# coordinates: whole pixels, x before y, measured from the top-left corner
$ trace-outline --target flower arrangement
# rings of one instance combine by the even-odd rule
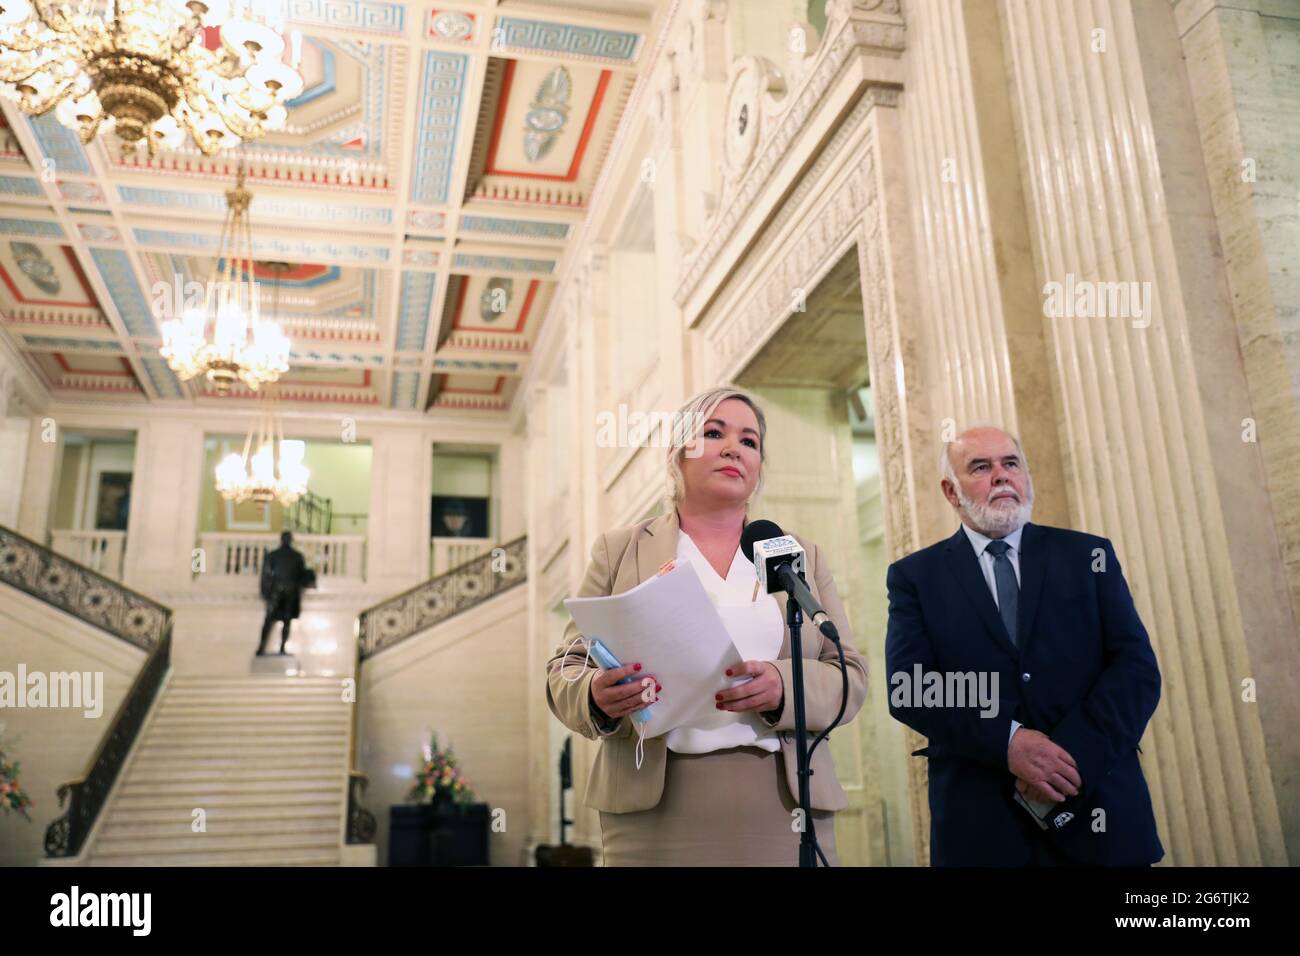
[[[435,802],[447,800],[458,805],[474,803],[475,798],[467,779],[458,766],[450,744],[445,751],[440,748],[436,732],[430,743],[423,748],[424,763],[415,775],[415,782],[408,795],[408,799],[417,802]]]
[[[27,810],[33,803],[21,786],[18,780],[20,766],[18,762],[11,762],[4,750],[4,743],[0,740],[0,810],[17,813],[30,821]]]

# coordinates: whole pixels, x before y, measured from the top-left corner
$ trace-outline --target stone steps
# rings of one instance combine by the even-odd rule
[[[285,752],[299,747],[324,746],[346,739],[344,734],[348,728],[313,727],[309,728],[280,729],[270,728],[264,730],[255,725],[241,725],[231,728],[225,728],[219,733],[204,733],[202,729],[186,728],[182,731],[170,733],[165,737],[149,737],[141,743],[141,752],[146,748],[162,750],[170,749],[183,750],[196,747],[216,746],[260,747],[264,748],[279,747]]]
[[[259,683],[247,685],[237,684],[168,687],[168,701],[187,702],[214,702],[223,703],[271,700],[289,702],[335,701],[341,703],[343,699],[343,687],[340,681],[334,680],[327,684],[310,687],[295,687],[280,689],[268,687],[268,682],[279,680],[296,680],[293,678],[267,676],[259,679]]]
[[[208,721],[187,719],[162,722],[151,731],[173,740],[182,741],[210,739],[242,738],[253,741],[261,737],[278,736],[288,738],[290,743],[295,741],[305,743],[313,739],[333,739],[346,734],[350,728],[350,721],[314,721],[304,725],[287,728],[271,722],[262,723],[254,720],[216,720]]]
[[[208,676],[180,675],[172,679],[169,686],[180,689],[196,687],[230,686],[273,687],[278,691],[309,687],[338,686],[340,679],[335,677],[285,677],[262,675],[212,675]]]
[[[309,787],[317,783],[326,785],[346,774],[342,766],[323,768],[318,764],[304,767],[289,767],[273,764],[246,767],[235,771],[220,767],[197,766],[162,768],[133,766],[129,781],[132,787],[158,786],[193,787],[231,784],[249,790],[263,789],[263,784],[277,788],[282,784]]]
[[[200,795],[192,793],[174,793],[162,794],[151,792],[116,796],[111,814],[120,809],[129,811],[150,810],[182,810],[186,813],[200,807],[210,813],[216,808],[279,808],[288,805],[284,792],[256,790],[251,792],[215,793]],[[346,802],[340,788],[330,787],[300,792],[294,797],[291,806],[328,805],[334,801],[341,811]],[[111,825],[114,818],[110,815],[105,822]]]
[[[350,716],[350,706],[340,700],[302,701],[278,701],[270,702],[250,700],[223,701],[194,701],[178,702],[168,701],[158,712],[158,717],[206,717],[226,715],[250,716],[282,714],[288,716],[313,716],[334,717],[338,715]]]
[[[269,767],[288,769],[321,769],[334,766],[343,767],[346,756],[346,747],[325,749],[312,753],[304,753],[296,750],[288,755],[269,750],[254,755],[238,749],[229,749],[223,752],[203,752],[198,750],[159,754],[156,750],[141,754],[132,766],[136,773],[151,775],[181,773],[197,770],[236,772],[244,768],[259,769]]]
[[[106,806],[86,859],[93,865],[148,866],[337,866],[343,857],[341,843],[347,803],[347,759],[352,717],[351,705],[343,703],[338,678],[257,677],[174,677],[168,684]],[[204,810],[206,832],[192,832],[193,811]]]
[[[177,780],[146,778],[137,782],[133,773],[119,792],[125,798],[145,795],[174,796],[193,796],[197,799],[217,795],[242,793],[291,794],[304,790],[323,789],[346,780],[346,775],[341,769],[337,771],[294,775],[289,774],[271,775],[246,781],[228,774],[216,775],[201,779],[183,779]]]
[[[295,805],[289,809],[282,806],[224,806],[206,809],[206,821],[209,831],[234,825],[256,827],[264,824],[290,827],[297,825],[327,821],[333,825],[341,825],[338,803],[322,803],[311,805]],[[138,833],[168,835],[182,835],[189,832],[193,819],[190,808],[182,811],[170,808],[157,810],[144,809],[140,810],[120,809],[114,816],[114,821],[103,829],[103,836]]]
[[[202,866],[225,867],[248,867],[257,866],[280,867],[305,866],[321,867],[341,865],[341,850],[338,846],[328,849],[310,846],[233,850],[204,850],[124,854],[103,858],[96,856],[91,858],[92,865],[127,867],[198,867]]]
[[[241,829],[228,831],[217,830],[209,826],[207,832],[178,835],[155,833],[108,837],[101,838],[96,847],[96,857],[108,864],[114,857],[142,855],[146,853],[187,853],[202,852],[225,853],[255,850],[337,849],[340,838],[340,826],[336,820],[330,825],[288,832],[271,829]]]

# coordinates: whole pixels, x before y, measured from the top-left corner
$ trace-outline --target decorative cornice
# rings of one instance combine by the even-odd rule
[[[822,178],[826,169],[837,160],[849,139],[858,132],[868,113],[880,100],[873,96],[867,96],[862,98],[839,126],[835,133],[819,154],[815,162],[800,179],[795,189],[779,207],[775,215],[764,229],[761,237],[746,257],[747,262],[761,263],[765,260],[768,249],[784,235],[785,226],[796,213],[803,208],[804,201],[811,191],[826,187]],[[717,298],[719,302],[729,301],[732,289],[747,287],[752,280],[750,271],[737,269],[721,287]],[[871,92],[891,93],[883,88],[875,88]]]
[[[433,401],[433,407],[444,409],[452,408],[485,411],[503,411],[507,409],[507,404],[503,398],[495,397],[448,396],[441,394]]]
[[[530,346],[527,340],[519,337],[506,338],[499,333],[487,333],[477,334],[461,331],[452,333],[438,349],[439,353],[457,349],[505,352],[527,352]]]
[[[644,37],[638,33],[501,16],[498,20],[491,52],[496,55],[513,51],[525,51],[542,55],[560,56],[567,60],[597,63],[626,64],[636,62]]]
[[[854,51],[864,47],[896,53],[903,49],[903,25],[870,20],[847,19],[840,22],[838,30],[829,36],[801,88],[789,99],[790,105],[782,116],[770,118],[771,131],[758,147],[758,155],[747,168],[723,209],[706,227],[708,238],[693,251],[674,296],[675,302],[681,307],[695,291],[723,248],[731,239],[739,222],[750,212],[758,195],[771,180],[787,154],[791,143],[806,126],[824,100],[827,93]],[[899,90],[895,85],[870,86],[867,93],[873,103],[896,104]],[[854,3],[852,9],[865,8],[866,3]],[[889,1],[878,0],[871,9]]]
[[[773,262],[763,263],[762,278],[750,285],[751,290],[739,308],[728,309],[725,319],[708,327],[705,331],[722,380],[739,368],[787,318],[793,309],[793,288],[814,288],[821,272],[834,265],[833,253],[843,245],[867,204],[866,191],[861,177],[855,175],[847,178],[816,214],[807,216],[800,233],[781,245],[787,251]],[[801,190],[782,207],[782,221],[787,220],[801,204],[809,189],[822,184],[820,176],[810,173],[801,184]],[[869,137],[863,147],[863,153],[870,153],[874,147]],[[775,224],[768,234],[775,236],[779,225]]]

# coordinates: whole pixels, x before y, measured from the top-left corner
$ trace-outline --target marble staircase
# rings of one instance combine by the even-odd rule
[[[173,866],[340,865],[347,808],[347,764],[352,705],[344,702],[340,680],[332,677],[228,676],[172,676],[148,720],[90,840],[86,863],[101,866]],[[199,809],[205,812],[204,831],[195,832]]]

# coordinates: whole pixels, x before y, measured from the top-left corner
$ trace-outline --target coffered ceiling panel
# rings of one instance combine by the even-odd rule
[[[243,163],[254,198],[250,210],[263,312],[279,320],[292,341],[291,366],[278,391],[288,403],[490,413],[506,409],[545,317],[574,227],[581,221],[640,70],[647,40],[666,4],[655,0],[489,0],[448,3],[401,3],[376,0],[292,0],[287,29],[301,31],[303,90],[290,104],[285,130],[209,158],[192,148],[124,158],[107,142],[84,144],[51,116],[32,119],[5,101],[0,119],[0,327],[56,397],[76,401],[109,397],[218,406],[256,398],[240,388],[223,397],[200,382],[181,382],[159,356],[160,328],[217,269],[226,192]]]

